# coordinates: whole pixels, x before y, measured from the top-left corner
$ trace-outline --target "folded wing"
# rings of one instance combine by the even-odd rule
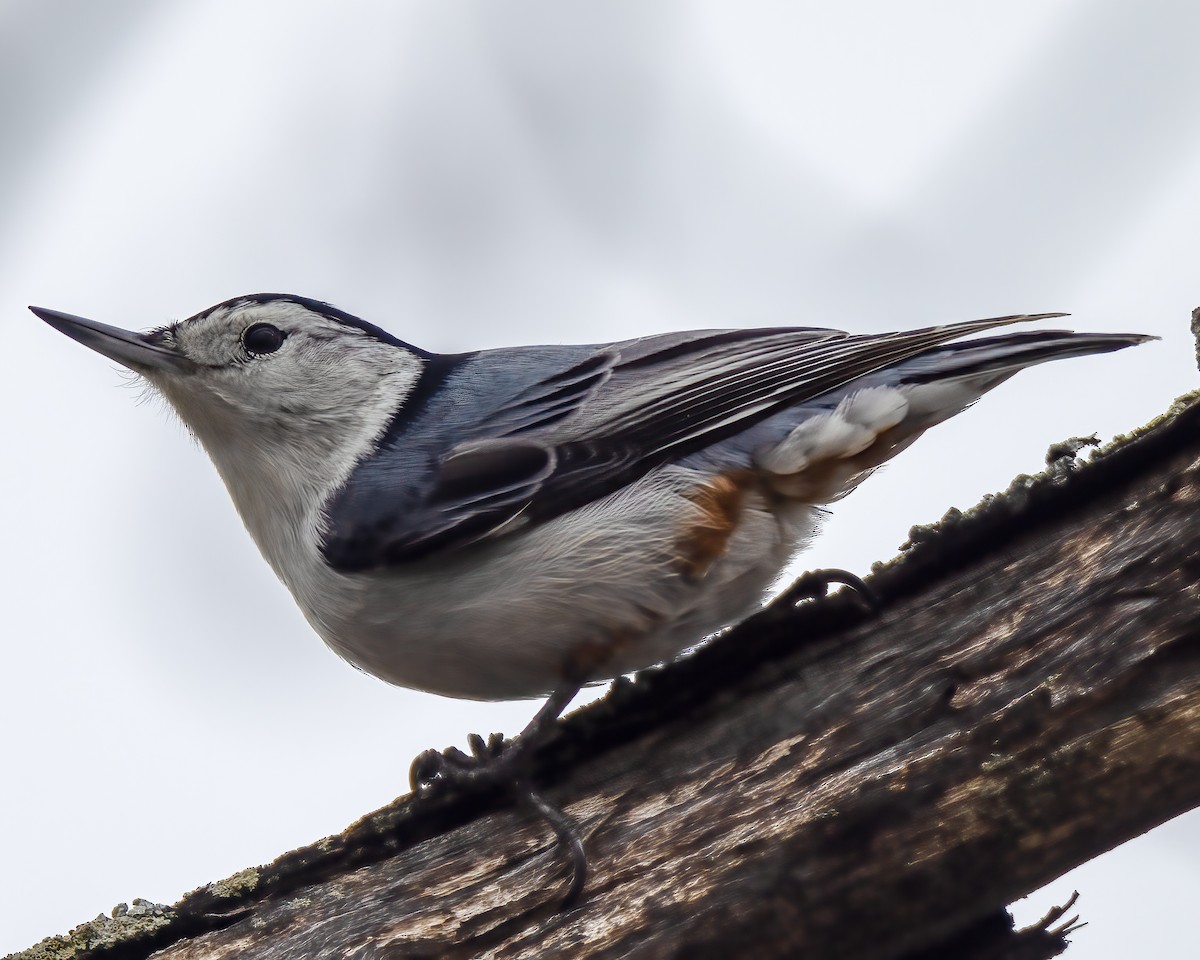
[[[478,355],[441,389],[443,398],[452,393],[456,407],[431,405],[356,470],[326,507],[325,558],[336,568],[348,571],[396,565],[490,541],[608,495],[662,465],[727,438],[784,409],[846,386],[855,380],[977,331],[1061,314],[1012,316],[880,335],[849,335],[839,331],[807,328],[707,332],[669,335],[598,348],[578,355],[579,348],[566,348],[557,362],[543,347],[536,369],[524,371],[524,382],[512,387],[512,367],[527,354],[502,350]],[[447,448],[441,438],[452,433],[459,442]]]

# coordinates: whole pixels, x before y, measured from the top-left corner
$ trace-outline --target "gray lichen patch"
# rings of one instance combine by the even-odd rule
[[[1111,441],[1092,453],[1090,460],[1099,460],[1132,442],[1163,427],[1200,401],[1200,388],[1178,397],[1165,412],[1142,426],[1128,433],[1116,436]]]
[[[98,949],[110,948],[122,943],[147,936],[171,922],[174,912],[171,907],[136,898],[129,904],[118,904],[109,916],[101,915],[72,929],[68,934],[50,937],[28,949],[8,956],[4,960],[68,960]]]
[[[1196,346],[1196,356],[1198,368],[1200,366],[1200,306],[1192,310],[1190,327]]]
[[[1048,468],[1064,460],[1071,463],[1078,461],[1080,451],[1087,447],[1097,448],[1102,445],[1095,433],[1087,437],[1073,437],[1051,445],[1048,449],[1045,460]]]
[[[247,868],[221,880],[210,884],[208,889],[217,897],[235,899],[253,891],[259,885],[260,875],[258,868]]]

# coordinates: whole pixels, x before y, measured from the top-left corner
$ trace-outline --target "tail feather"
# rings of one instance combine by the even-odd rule
[[[756,462],[777,494],[806,503],[829,503],[846,495],[876,468],[908,446],[927,429],[961,412],[994,387],[1025,367],[1051,360],[1117,350],[1158,338],[1139,334],[1096,334],[1054,330],[1019,332],[940,345],[826,395],[807,407],[808,413],[781,442],[756,454]]]
[[[898,365],[893,370],[892,382],[913,385],[963,378],[996,376],[997,383],[1023,368],[1051,360],[1113,351],[1157,339],[1151,335],[1115,333],[1081,333],[1059,330],[1021,332],[957,342],[928,351]]]

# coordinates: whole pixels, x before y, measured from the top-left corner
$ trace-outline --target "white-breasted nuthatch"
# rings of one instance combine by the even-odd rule
[[[809,328],[693,331],[600,345],[519,347],[450,355],[429,354],[327,304],[296,296],[261,294],[231,300],[144,335],[51,310],[30,308],[56,329],[140,374],[169,401],[212,458],[250,534],[318,634],[343,658],[390,683],[463,698],[504,699],[553,694],[518,743],[534,743],[581,686],[666,660],[754,609],[785,565],[813,537],[822,505],[843,497],[882,463],[1025,366],[1053,359],[1115,350],[1154,338],[1141,335],[1030,331],[963,340],[964,335],[1058,314],[1014,316],[872,336]],[[422,759],[417,780],[469,782],[489,766],[511,774],[522,751],[474,742],[476,758]]]

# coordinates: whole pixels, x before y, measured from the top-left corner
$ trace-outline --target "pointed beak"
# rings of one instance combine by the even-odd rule
[[[140,373],[166,372],[183,373],[195,371],[196,365],[169,346],[148,335],[130,331],[54,310],[30,306],[32,312],[57,330],[106,357]]]

